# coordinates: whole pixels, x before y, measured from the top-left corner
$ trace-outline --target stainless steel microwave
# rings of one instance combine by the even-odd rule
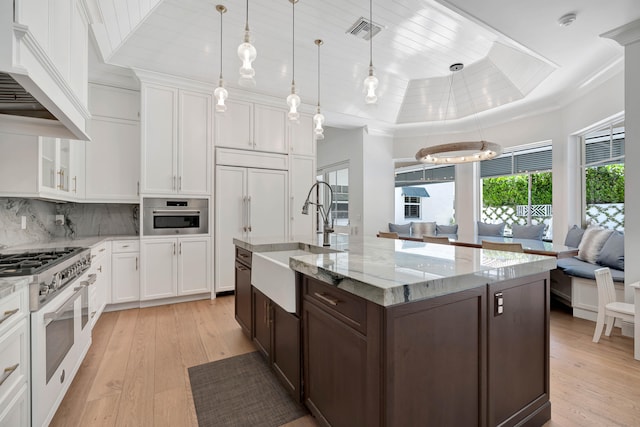
[[[208,230],[209,220],[208,199],[161,198],[143,198],[143,216],[142,220],[143,228],[143,235],[170,235],[193,234],[207,234]]]

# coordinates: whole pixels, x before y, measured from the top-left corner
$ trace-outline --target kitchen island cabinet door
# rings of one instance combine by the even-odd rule
[[[169,239],[142,239],[141,244],[141,300],[147,300],[161,298],[172,297],[177,295],[177,271],[178,263],[177,250],[178,252],[177,241],[174,237]]]
[[[547,273],[489,285],[488,359],[489,363],[488,379],[489,389],[489,425],[515,425],[526,419],[539,419],[530,425],[541,425],[551,417],[549,398],[549,320],[550,300],[549,275]],[[497,309],[501,302],[502,312]]]
[[[271,348],[271,310],[270,301],[268,297],[254,287],[252,287],[252,304],[254,312],[253,321],[253,334],[252,338],[267,360],[270,360]]]
[[[338,427],[373,427],[382,425],[381,386],[382,371],[381,366],[381,338],[382,318],[381,307],[334,287],[305,276],[303,282],[304,296],[302,304],[303,340],[304,403],[322,424]]]
[[[246,335],[251,336],[252,308],[251,277],[251,267],[236,259],[235,264],[235,318],[242,328]]]
[[[295,314],[287,312],[272,301],[272,339],[271,356],[272,364],[276,374],[289,392],[297,402],[301,402],[301,364],[300,357],[301,353],[300,338],[300,320]]]

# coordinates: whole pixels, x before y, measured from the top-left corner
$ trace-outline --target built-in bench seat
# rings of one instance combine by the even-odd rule
[[[551,272],[551,293],[560,301],[572,307],[574,317],[595,321],[597,316],[598,298],[594,271],[605,266],[610,268],[616,291],[616,297],[618,301],[624,301],[624,270],[616,268],[617,266],[624,267],[624,256],[622,250],[623,245],[622,234],[616,231],[610,236],[614,239],[610,242],[606,241],[601,248],[601,253],[598,254],[596,263],[586,261],[577,257],[558,259],[557,268]],[[579,247],[582,234],[577,241],[569,242],[569,246]],[[568,235],[566,240],[570,240]]]

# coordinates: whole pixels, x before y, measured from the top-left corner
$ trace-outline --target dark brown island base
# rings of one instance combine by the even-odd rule
[[[236,241],[236,319],[269,361],[275,373],[296,400],[303,402],[322,426],[541,426],[552,417],[549,395],[549,270],[554,268],[555,258],[468,248],[446,248],[452,253],[443,255],[441,245],[407,242],[400,247],[388,238],[333,246],[342,252],[318,253],[292,257],[289,264],[295,272],[296,310],[287,311],[251,283],[252,251],[264,255],[290,249],[294,244],[309,251],[317,248],[300,243],[276,245]]]

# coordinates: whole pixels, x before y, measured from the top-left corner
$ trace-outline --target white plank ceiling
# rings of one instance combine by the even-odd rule
[[[299,95],[310,112],[317,101],[317,49],[313,42],[317,37],[325,40],[321,50],[321,104],[330,125],[380,124],[383,128],[459,119],[497,108],[508,112],[509,107],[542,100],[555,102],[623,59],[623,49],[610,40],[600,38],[599,34],[640,18],[640,2],[636,0],[540,0],[533,2],[521,0],[373,0],[373,21],[384,28],[373,39],[373,62],[380,82],[377,106],[365,105],[362,86],[369,64],[369,43],[346,32],[358,18],[369,16],[369,2],[365,0],[300,0],[295,7],[295,78]],[[242,40],[246,9],[244,0],[88,0],[95,15],[93,29],[101,57],[106,63],[127,68],[139,68],[216,84],[220,69],[220,17],[214,5],[223,3],[229,11],[223,16],[223,73],[227,87],[237,88],[239,61],[235,51]],[[249,1],[249,22],[258,55],[254,65],[257,85],[252,91],[281,98],[284,108],[292,77],[292,4],[287,0]],[[566,12],[576,12],[579,18],[569,27],[558,26],[557,19]],[[465,63],[464,70],[452,76],[448,66],[457,62]]]

